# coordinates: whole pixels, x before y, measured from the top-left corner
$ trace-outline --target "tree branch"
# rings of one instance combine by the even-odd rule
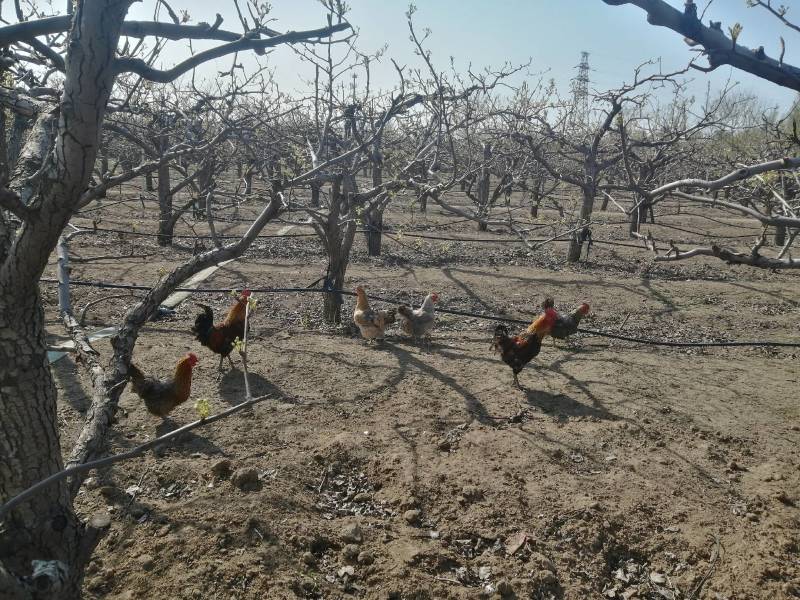
[[[147,80],[162,83],[170,83],[185,73],[206,62],[227,55],[248,50],[258,51],[284,44],[291,44],[314,41],[351,28],[350,24],[345,22],[320,29],[296,32],[292,31],[267,39],[254,39],[243,37],[234,42],[226,44],[198,53],[168,70],[160,70],[152,68],[144,60],[132,58],[120,58],[116,60],[116,73],[132,72]]]
[[[110,340],[115,352],[111,364],[111,373],[104,381],[105,394],[95,396],[82,429],[67,462],[67,468],[83,464],[104,452],[107,433],[110,429],[122,389],[121,383],[128,379],[128,367],[140,329],[171,292],[188,278],[209,266],[238,257],[244,253],[266,224],[281,212],[285,206],[280,196],[276,194],[262,211],[242,238],[236,242],[198,255],[177,268],[146,294],[142,301],[129,310],[120,331]],[[81,484],[77,475],[72,484],[72,490]]]
[[[784,87],[800,91],[800,69],[778,61],[763,54],[763,49],[759,53],[737,44],[719,30],[704,26],[698,19],[692,20],[663,0],[601,0],[607,4],[614,6],[633,4],[646,12],[648,21],[651,25],[666,27],[682,35],[703,47],[712,70],[722,65],[727,64]]]
[[[730,264],[747,265],[761,268],[774,269],[800,269],[800,260],[791,258],[781,259],[766,257],[761,255],[757,252],[743,253],[713,245],[709,247],[700,247],[684,252],[679,252],[676,247],[672,254],[654,257],[654,262],[673,262],[699,256],[706,256],[715,257]]]

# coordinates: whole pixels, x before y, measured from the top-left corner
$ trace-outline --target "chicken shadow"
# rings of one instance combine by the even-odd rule
[[[209,455],[221,455],[225,453],[221,448],[202,435],[198,435],[191,431],[188,431],[181,434],[167,443],[153,449],[154,456],[162,457],[169,453],[172,454],[190,454],[199,453]],[[179,428],[185,424],[177,423],[170,417],[167,417],[155,427],[155,436],[160,437],[169,433]]]
[[[407,350],[394,343],[387,340],[384,345],[393,352],[397,357],[401,367],[405,372],[410,366],[431,376],[445,385],[462,397],[465,403],[467,412],[484,425],[491,425],[493,422],[482,402],[454,378],[438,370],[431,365],[417,358]]]
[[[547,415],[554,415],[560,418],[579,417],[614,421],[620,419],[609,411],[599,406],[590,406],[582,403],[562,393],[552,393],[528,388],[523,385],[528,405]]]

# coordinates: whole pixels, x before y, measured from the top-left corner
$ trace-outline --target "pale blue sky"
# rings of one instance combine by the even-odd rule
[[[566,92],[582,49],[590,52],[592,86],[599,89],[616,86],[630,77],[634,66],[647,59],[661,57],[665,70],[683,67],[692,54],[681,37],[667,30],[647,25],[643,11],[631,6],[611,7],[599,0],[418,0],[415,21],[419,29],[427,27],[433,31],[428,45],[438,65],[445,67],[451,55],[460,66],[500,65],[507,60],[518,63],[532,59],[531,71],[548,71],[545,77],[553,77]],[[409,4],[404,0],[350,0],[350,20],[360,33],[359,47],[370,52],[388,43],[388,51],[382,65],[374,65],[373,76],[379,85],[388,86],[395,80],[388,56],[401,64],[418,65],[408,40],[404,14]],[[784,34],[788,41],[787,62],[800,64],[800,35],[788,30],[763,10],[746,8],[745,0],[715,0],[706,18],[722,21],[724,29],[738,20],[745,26],[740,43],[753,47],[763,44],[771,56],[777,54],[778,36]],[[765,103],[788,106],[796,95],[792,92],[730,68],[722,68],[712,75],[696,74],[693,90],[700,96],[709,80],[715,86],[722,85],[729,76],[740,82],[743,88],[757,93]],[[274,28],[281,30],[315,28],[325,24],[324,11],[315,0],[273,0]],[[170,4],[177,9],[189,9],[193,22],[213,22],[215,13],[220,12],[225,19],[224,27],[236,30],[240,27],[232,0],[175,0]],[[283,48],[271,54],[269,61],[276,70],[276,78],[284,89],[304,89],[300,76],[305,72],[289,49]],[[130,18],[146,18],[153,15],[154,0],[133,4]],[[180,44],[172,46],[171,58],[179,58],[183,53]],[[669,0],[675,7],[683,4],[682,0]]]

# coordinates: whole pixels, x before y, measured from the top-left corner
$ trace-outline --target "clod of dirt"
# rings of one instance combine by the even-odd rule
[[[404,520],[411,525],[414,525],[418,523],[421,515],[421,511],[417,509],[411,509],[406,511],[403,515]]]
[[[312,553],[308,551],[307,551],[303,553],[302,558],[303,562],[308,566],[312,566],[316,564],[316,559]]]
[[[103,486],[99,488],[100,494],[107,499],[110,499],[117,495],[118,491],[116,487],[112,486]]]
[[[257,490],[259,486],[259,478],[257,470],[253,468],[248,468],[241,468],[234,472],[231,480],[233,485],[244,492]]]
[[[232,470],[232,465],[230,459],[223,459],[218,461],[212,465],[211,470],[212,474],[218,478],[222,479],[226,479],[231,476]]]
[[[785,595],[790,596],[800,597],[800,583],[794,582],[787,582],[781,587]]]
[[[148,571],[152,570],[154,566],[154,560],[152,556],[148,554],[143,554],[137,557],[137,561],[143,570]]]
[[[514,594],[514,590],[513,586],[507,579],[502,579],[497,582],[496,586],[496,590],[500,595],[504,597],[511,596]]]
[[[525,545],[529,538],[528,532],[519,532],[509,537],[506,541],[506,554],[509,556],[513,555]]]
[[[413,496],[409,496],[400,503],[400,508],[405,510],[412,509],[417,507],[418,503],[417,499]]]
[[[355,544],[347,544],[343,549],[342,553],[345,560],[350,561],[356,561],[360,551],[359,546]]]
[[[342,530],[341,537],[344,542],[359,544],[363,542],[363,535],[360,526],[356,523],[351,523],[344,526]]]
[[[337,574],[340,578],[351,577],[355,574],[355,569],[351,566],[346,566],[340,568],[337,572]]]
[[[555,574],[551,570],[542,569],[535,574],[534,579],[535,582],[542,586],[552,586],[556,584],[558,580]]]
[[[364,565],[370,565],[375,561],[374,556],[371,551],[366,550],[359,553],[357,557],[357,563]]]

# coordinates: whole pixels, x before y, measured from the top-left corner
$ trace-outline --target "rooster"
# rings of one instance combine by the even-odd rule
[[[550,307],[532,323],[523,333],[510,337],[508,327],[500,323],[495,329],[492,347],[501,354],[501,359],[512,368],[515,387],[522,389],[517,376],[527,364],[540,353],[542,339],[551,332],[558,316],[557,312]]]
[[[186,401],[190,394],[192,378],[192,369],[198,362],[197,355],[189,353],[178,361],[173,378],[163,380],[145,375],[137,366],[131,363],[128,369],[132,390],[143,400],[148,411],[154,415],[164,418],[176,407]]]
[[[554,346],[556,339],[568,340],[569,336],[577,333],[580,322],[590,311],[590,307],[588,303],[584,302],[569,314],[565,315],[559,313],[556,321],[550,333],[553,339]],[[542,305],[545,310],[550,309],[554,309],[554,300],[551,298],[546,298]]]
[[[374,340],[383,341],[386,327],[395,322],[396,316],[396,309],[380,310],[371,309],[363,287],[358,285],[355,290],[357,296],[357,300],[353,315],[353,320],[357,326],[363,338],[369,341]]]
[[[435,324],[435,312],[434,305],[438,300],[438,294],[432,292],[424,300],[420,308],[416,309],[412,309],[409,305],[402,305],[398,307],[397,312],[399,315],[400,327],[402,331],[413,338],[415,342],[420,338],[424,338],[430,341],[430,333]]]
[[[192,331],[201,344],[221,356],[218,368],[218,374],[221,373],[223,360],[227,357],[233,369],[233,363],[229,356],[234,347],[234,342],[237,338],[244,339],[245,331],[245,318],[247,302],[251,294],[249,290],[245,289],[240,294],[236,302],[230,309],[224,321],[218,324],[214,324],[214,315],[212,310],[209,306],[198,303],[203,312],[197,315]]]

